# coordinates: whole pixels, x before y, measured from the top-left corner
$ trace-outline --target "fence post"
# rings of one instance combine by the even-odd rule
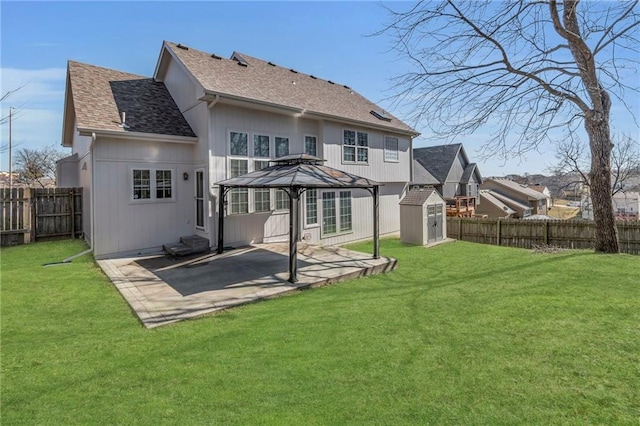
[[[71,238],[75,240],[75,204],[74,191],[75,190],[71,189],[69,195],[70,202],[71,226]]]
[[[37,190],[32,188],[30,192],[31,192],[30,208],[31,212],[31,226],[32,230],[31,235],[31,242],[35,242],[37,235],[37,204],[38,199],[37,194]]]
[[[543,231],[544,244],[547,245],[548,245],[549,241],[549,221],[547,220],[545,220]]]
[[[501,220],[499,217],[497,220],[497,229],[496,234],[497,232],[496,239],[496,245],[500,246],[501,244]]]
[[[459,241],[462,240],[462,218],[458,218],[458,239]]]

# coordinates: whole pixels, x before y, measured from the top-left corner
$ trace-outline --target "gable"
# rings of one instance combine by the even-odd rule
[[[439,183],[444,184],[447,180],[448,175],[461,147],[461,144],[453,144],[449,145],[444,145],[420,148],[413,149],[414,159],[435,178]]]

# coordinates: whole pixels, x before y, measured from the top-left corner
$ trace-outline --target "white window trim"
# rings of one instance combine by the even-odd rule
[[[337,188],[334,189],[318,191],[318,221],[320,229],[320,238],[323,239],[336,237],[355,233],[354,232],[354,224],[353,207],[354,203],[353,190],[349,189],[348,190]],[[324,218],[324,213],[323,201],[322,193],[331,193],[332,191],[335,195],[335,202],[336,232],[334,233],[325,233],[322,225]],[[340,191],[346,191],[350,192],[351,208],[351,230],[340,231]]]
[[[370,136],[371,136],[370,132],[361,130],[357,130],[352,128],[343,128],[341,134],[341,163],[349,165],[369,165],[371,144]],[[351,131],[355,132],[355,145],[353,145],[355,152],[354,161],[345,161],[344,156],[344,150],[345,146],[349,146],[344,144],[344,131]],[[367,134],[367,157],[367,161],[358,161],[358,133],[362,133]],[[364,148],[363,146],[359,148]]]
[[[303,211],[303,229],[309,229],[316,228],[320,227],[320,212],[319,203],[321,192],[319,188],[307,188],[304,193],[305,194],[304,198],[304,202],[302,207]],[[316,191],[316,223],[307,224],[307,197],[308,191],[312,189]]]
[[[400,138],[396,136],[390,135],[383,135],[383,156],[384,162],[393,163],[399,163],[400,161],[400,153],[399,155],[400,149]],[[394,160],[392,159],[387,159],[387,155],[388,149],[387,151],[386,139],[389,138],[395,138],[397,142],[396,153],[397,157],[398,158]]]
[[[303,142],[302,152],[306,153],[306,139],[307,137],[311,137],[315,138],[316,144],[316,156],[320,158],[322,158],[321,153],[319,147],[319,139],[317,135],[313,134],[303,134],[303,139],[302,144]]]
[[[194,180],[194,202],[197,198],[197,173],[202,171],[203,177],[203,226],[201,227],[197,225],[197,205],[194,205],[194,225],[195,229],[205,232],[207,231],[208,204],[207,175],[206,170],[203,166],[199,168],[195,168],[193,176]]]
[[[170,203],[176,203],[176,167],[164,167],[154,164],[153,166],[149,165],[133,165],[129,167],[128,181],[129,187],[129,204],[147,204]],[[133,170],[149,170],[150,174],[150,198],[142,199],[135,199],[133,196]],[[157,198],[156,188],[157,189],[155,171],[171,171],[171,198]]]

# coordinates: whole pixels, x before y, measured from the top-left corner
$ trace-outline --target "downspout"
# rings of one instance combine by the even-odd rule
[[[91,223],[90,227],[91,231],[90,248],[93,253],[94,251],[95,229],[95,207],[95,170],[95,156],[93,150],[97,137],[95,132],[92,132],[91,138],[91,143],[89,149],[91,156],[91,185],[90,192],[91,190],[90,203],[90,219]]]

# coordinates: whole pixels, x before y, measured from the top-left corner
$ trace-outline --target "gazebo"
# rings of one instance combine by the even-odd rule
[[[218,207],[218,238],[217,253],[222,254],[224,243],[224,216],[226,194],[232,189],[239,188],[273,188],[280,189],[286,192],[290,198],[289,211],[289,270],[290,274],[289,282],[293,283],[297,282],[297,244],[299,237],[299,226],[298,221],[300,197],[308,188],[338,188],[365,189],[373,196],[373,238],[374,244],[373,255],[374,259],[379,259],[379,189],[380,183],[323,165],[324,160],[307,154],[296,154],[282,157],[271,161],[270,166],[254,172],[221,181],[216,183],[219,187]]]

